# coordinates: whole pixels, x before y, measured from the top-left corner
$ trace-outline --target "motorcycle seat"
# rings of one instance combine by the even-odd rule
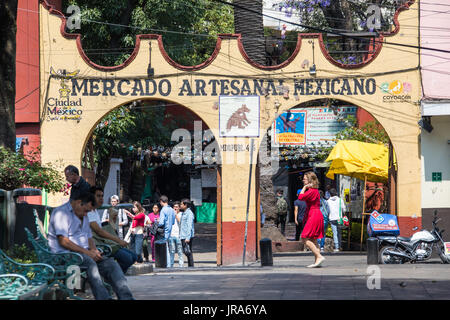
[[[411,239],[411,237],[402,237],[400,236],[396,238],[400,241],[402,241],[409,242]]]

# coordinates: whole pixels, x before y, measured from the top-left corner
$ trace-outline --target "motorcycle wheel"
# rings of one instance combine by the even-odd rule
[[[381,264],[403,264],[404,262],[404,258],[399,257],[390,255],[385,251],[395,251],[400,252],[402,251],[397,248],[393,246],[385,246],[381,248],[379,256],[379,260]]]
[[[441,242],[437,247],[438,248],[438,252],[441,259],[444,264],[449,264],[450,262],[450,257],[446,256],[445,253],[445,249]]]

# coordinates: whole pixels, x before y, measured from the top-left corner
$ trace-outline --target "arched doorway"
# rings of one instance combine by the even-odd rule
[[[158,203],[160,195],[167,195],[171,206],[183,199],[190,199],[192,203],[191,209],[195,215],[195,252],[198,260],[205,265],[217,264],[217,245],[220,241],[219,234],[221,220],[220,207],[220,177],[220,161],[215,161],[221,155],[213,133],[196,113],[179,104],[163,100],[147,99],[140,99],[118,106],[98,120],[86,139],[82,160],[83,172],[92,171],[96,178],[89,183],[104,188],[104,206],[109,205],[109,198],[114,195],[119,196],[122,206],[138,200],[149,213],[154,205]],[[145,249],[143,254],[148,256]]]
[[[330,189],[335,189],[339,197],[344,200],[348,211],[346,214],[353,222],[348,230],[343,231],[346,242],[342,247],[347,250],[354,250],[360,243],[360,237],[355,235],[363,234],[363,244],[367,236],[366,227],[368,216],[361,214],[376,211],[397,214],[396,204],[396,177],[397,167],[394,150],[389,136],[383,127],[374,116],[362,107],[343,100],[319,99],[305,102],[280,112],[264,133],[259,154],[257,182],[259,186],[260,209],[264,214],[265,221],[260,232],[262,238],[268,237],[278,243],[277,250],[300,250],[303,246],[287,242],[299,240],[299,232],[294,221],[294,202],[297,198],[297,193],[303,186],[302,180],[303,174],[309,171],[315,172],[320,182],[319,190],[322,190],[327,199]],[[331,162],[324,162],[338,140],[353,140],[384,145],[389,151],[389,177],[385,183],[366,181],[340,175],[335,176],[335,179],[330,179],[326,176]],[[285,224],[277,220],[276,207],[276,194],[279,190],[283,193],[283,197],[287,200],[289,211]]]

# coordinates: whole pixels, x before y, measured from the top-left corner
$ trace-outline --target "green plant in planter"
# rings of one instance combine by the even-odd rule
[[[11,258],[20,263],[28,264],[31,263],[38,263],[38,260],[36,254],[34,250],[30,250],[25,244],[20,245],[16,244],[14,244],[14,246],[10,248],[6,251],[6,254]]]
[[[64,186],[64,178],[62,177],[61,170],[56,169],[56,166],[50,163],[42,165],[39,159],[39,150],[32,151],[26,157],[21,153],[17,153],[0,145],[0,189],[9,190],[20,188],[24,186],[47,190],[47,191],[52,193],[61,191]]]
[[[350,241],[353,242],[358,243],[360,242],[361,232],[361,223],[356,222],[352,222],[351,226],[351,230]],[[348,235],[348,228],[341,230],[342,239],[347,239]],[[367,231],[364,227],[363,234],[363,243],[365,243],[365,242],[368,237]]]
[[[327,229],[326,232],[326,236],[327,238],[331,238],[332,240],[333,236],[333,233],[331,227],[331,225],[329,224]]]
[[[14,244],[14,246],[7,250],[6,253],[9,257],[19,263],[24,264],[37,263],[39,262],[37,258],[37,256],[34,250],[30,250],[25,244],[20,245],[16,244]],[[33,279],[35,275],[33,272],[29,272],[26,276],[30,279]]]

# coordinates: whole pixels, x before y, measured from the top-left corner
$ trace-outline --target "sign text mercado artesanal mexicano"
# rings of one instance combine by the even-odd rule
[[[350,95],[374,95],[377,87],[375,78],[353,78],[315,79],[293,79],[293,90],[287,86],[285,80],[261,79],[215,79],[205,80],[201,79],[185,80],[176,88],[178,96],[212,96],[265,95],[282,96],[287,88],[295,96],[299,95],[306,96],[339,95],[345,96]],[[82,116],[82,97],[109,96],[151,97],[157,95],[164,97],[171,95],[174,87],[169,79],[85,79],[71,78],[71,85],[65,87],[59,98],[51,97],[47,99],[47,120],[80,120]]]

